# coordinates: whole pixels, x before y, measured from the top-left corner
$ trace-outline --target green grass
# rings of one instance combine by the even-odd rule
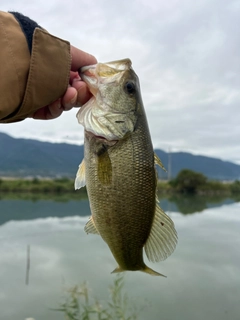
[[[41,180],[37,179],[29,180],[25,179],[7,180],[2,179],[0,182],[0,193],[32,193],[45,194],[49,193],[54,194],[72,193],[76,194],[74,187],[74,180],[70,179]],[[83,188],[79,190],[76,192],[79,193],[86,194],[86,190],[87,189]]]
[[[59,311],[63,313],[66,320],[137,320],[140,309],[136,307],[134,303],[129,298],[127,294],[123,290],[124,282],[123,275],[117,275],[114,279],[113,284],[109,288],[110,297],[108,301],[101,301],[95,298],[90,295],[90,290],[86,283],[84,283],[81,285],[77,285],[67,290],[64,298],[59,308],[51,309],[55,311]]]

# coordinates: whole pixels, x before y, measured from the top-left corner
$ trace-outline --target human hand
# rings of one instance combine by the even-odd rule
[[[71,46],[71,55],[72,59],[70,75],[69,80],[69,85],[64,95],[57,100],[50,104],[38,110],[32,115],[30,117],[35,118],[33,119],[48,120],[53,119],[59,117],[63,111],[67,111],[71,109],[75,106],[78,107],[82,105],[88,101],[91,96],[91,94],[88,89],[86,83],[81,80],[77,71],[81,67],[97,63],[97,60],[91,55],[85,52],[80,50],[73,46]]]

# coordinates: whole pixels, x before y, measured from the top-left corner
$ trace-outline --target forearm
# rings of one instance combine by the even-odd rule
[[[22,120],[32,114],[37,110],[49,104],[62,96],[68,87],[71,62],[70,48],[70,44],[66,41],[57,38],[51,35],[41,28],[34,25],[30,26],[30,34],[26,34],[25,29],[29,27],[25,25],[21,26],[14,16],[9,13],[0,12],[0,122],[5,123]]]

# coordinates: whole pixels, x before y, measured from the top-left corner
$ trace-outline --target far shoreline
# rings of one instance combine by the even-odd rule
[[[74,190],[74,179],[70,178],[62,178],[40,177],[35,178],[31,177],[25,177],[21,178],[17,177],[0,177],[0,195],[2,196],[11,193],[17,193],[22,194],[26,193],[31,194],[46,194],[50,195],[59,194],[64,194],[87,195],[86,189],[85,187],[78,190]],[[233,191],[233,187],[236,182],[230,181],[213,181],[209,180],[203,185],[198,187],[194,193],[200,196],[208,196],[215,195],[230,196],[234,194],[240,194],[240,192]],[[177,187],[173,186],[171,181],[162,180],[158,180],[158,185],[157,189],[159,194],[188,194],[186,195],[193,194],[190,192],[180,192]]]

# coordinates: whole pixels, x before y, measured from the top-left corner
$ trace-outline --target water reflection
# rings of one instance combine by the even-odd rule
[[[82,195],[80,198],[71,198],[67,195],[58,195],[53,199],[47,198],[45,199],[36,195],[29,195],[24,198],[20,195],[15,194],[13,199],[5,198],[0,199],[0,226],[10,220],[30,220],[39,218],[54,217],[65,217],[74,215],[81,216],[88,216],[91,214],[87,197]],[[179,212],[183,214],[190,214],[203,211],[208,208],[214,208],[232,204],[235,202],[240,201],[240,198],[228,198],[220,196],[200,196],[194,195],[190,196],[182,195],[165,195],[159,194],[160,205],[164,211],[171,212]]]
[[[62,202],[49,200],[44,200],[40,199],[33,201],[17,199],[11,200],[0,200],[0,225],[12,220],[18,221],[19,220],[34,220],[39,218],[56,217],[63,218],[61,217],[76,216],[89,216],[90,212],[89,203],[86,198],[82,200],[70,200]]]
[[[227,198],[220,196],[212,196],[190,195],[181,195],[177,194],[171,196],[166,200],[168,200],[167,207],[163,208],[167,211],[178,211],[184,214],[191,214],[196,212],[200,212],[208,208],[220,207],[224,205],[231,204],[232,204],[237,201],[232,198]]]
[[[96,235],[86,235],[83,229],[90,213],[88,200],[77,201],[73,200],[61,203],[48,200],[29,201],[27,200],[0,200],[0,319],[9,320],[18,320],[32,317],[37,320],[47,319],[56,320],[64,320],[63,314],[49,310],[60,305],[63,289],[88,281],[92,294],[101,302],[109,300],[108,286],[113,283],[115,275],[109,274],[117,265],[105,243]],[[141,304],[146,299],[150,305],[145,307],[139,315],[139,319],[169,319],[200,320],[204,319],[219,320],[239,320],[240,308],[239,302],[240,292],[240,275],[239,271],[240,259],[239,249],[240,245],[240,203],[231,203],[231,199],[214,200],[206,198],[197,211],[202,213],[184,215],[177,212],[179,207],[185,209],[191,199],[184,199],[185,205],[179,204],[180,199],[162,198],[161,205],[167,211],[171,210],[170,214],[175,223],[179,238],[179,242],[176,251],[166,261],[154,264],[149,262],[150,267],[168,276],[168,279],[152,277],[139,272],[126,272],[124,279],[124,289],[136,304]],[[29,285],[25,286],[27,249],[27,245],[31,246],[31,260],[29,274]],[[209,206],[203,210],[203,206]]]

